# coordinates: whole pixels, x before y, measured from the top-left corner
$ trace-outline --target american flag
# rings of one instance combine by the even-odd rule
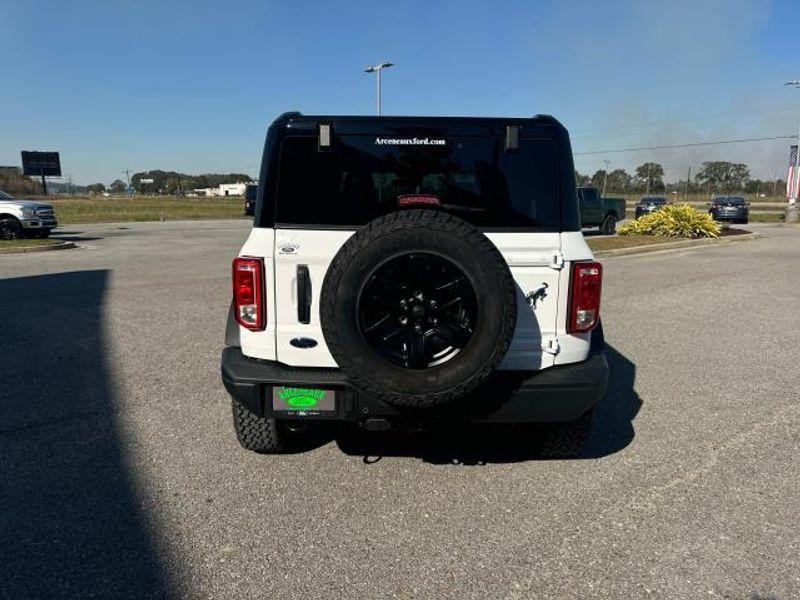
[[[790,146],[790,153],[788,169],[787,184],[787,198],[792,199],[798,199],[798,184],[800,184],[800,170],[797,163],[798,155],[798,145]]]

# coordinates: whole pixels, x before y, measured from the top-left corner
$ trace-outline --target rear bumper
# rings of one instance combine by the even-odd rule
[[[223,350],[221,364],[222,380],[229,394],[258,415],[279,418],[314,418],[355,422],[369,418],[381,418],[401,420],[424,420],[449,419],[496,423],[569,421],[580,416],[593,407],[605,395],[609,374],[608,365],[603,351],[595,351],[584,362],[553,367],[537,372],[496,372],[484,386],[460,402],[435,410],[416,411],[400,410],[354,388],[339,369],[311,369],[290,367],[276,362],[255,360],[244,356],[239,347],[228,347]],[[271,404],[272,386],[316,387],[336,390],[336,413],[302,416],[298,414],[273,413]]]
[[[719,211],[709,211],[713,219],[717,221],[735,221],[748,220],[749,216],[749,211],[727,211],[723,212]]]

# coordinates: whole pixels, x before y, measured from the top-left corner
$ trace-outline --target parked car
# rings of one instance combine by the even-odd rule
[[[722,221],[746,224],[749,220],[749,205],[743,197],[739,196],[718,196],[712,201],[708,212],[715,221]]]
[[[26,237],[35,237],[46,238],[57,225],[55,213],[52,205],[40,202],[20,200],[0,190],[0,239],[14,239]]]
[[[257,184],[247,184],[245,190],[245,197],[244,214],[247,216],[254,216],[255,212],[255,208],[257,192],[258,187]]]
[[[643,216],[657,211],[663,208],[667,204],[667,200],[665,197],[653,196],[645,196],[647,197],[642,197],[635,207],[635,218],[637,219]]]
[[[599,313],[602,272],[582,234],[568,131],[553,117],[539,116],[530,119],[308,116],[287,112],[269,127],[263,158],[256,220],[232,268],[233,292],[221,361],[222,380],[232,399],[233,425],[242,447],[261,453],[277,453],[322,422],[338,421],[374,431],[456,421],[550,424],[541,441],[544,453],[571,455],[578,451],[587,434],[594,406],[603,396],[609,378]]]
[[[602,197],[597,189],[593,187],[581,187],[577,189],[581,222],[581,227],[598,227],[600,233],[608,235],[615,233],[617,222],[625,218],[625,200],[620,198],[614,198]]]

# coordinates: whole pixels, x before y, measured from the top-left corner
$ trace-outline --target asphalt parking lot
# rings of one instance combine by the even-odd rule
[[[79,250],[0,256],[0,315],[0,597],[403,598],[698,598],[800,598],[800,229],[758,226],[763,237],[754,241],[605,260],[604,321],[613,379],[584,458],[543,462],[498,439],[463,434],[447,440],[408,435],[373,444],[366,458],[333,439],[301,454],[267,457],[242,452],[231,429],[229,401],[219,380],[219,354],[229,298],[229,263],[247,233],[247,221],[70,226],[59,235],[79,241]]]

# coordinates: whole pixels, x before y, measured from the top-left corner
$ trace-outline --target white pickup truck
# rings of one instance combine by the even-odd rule
[[[35,237],[46,238],[57,225],[54,209],[52,205],[40,202],[20,200],[0,190],[0,239],[16,239],[24,237]]]

